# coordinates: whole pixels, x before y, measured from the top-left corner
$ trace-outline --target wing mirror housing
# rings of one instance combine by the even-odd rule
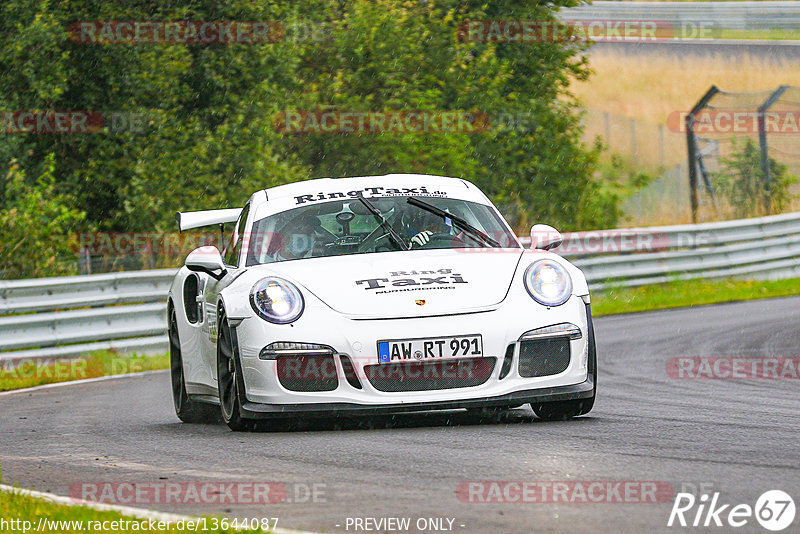
[[[227,273],[219,250],[214,246],[205,246],[196,249],[187,256],[185,263],[186,267],[191,271],[205,273],[217,280],[222,279]]]
[[[531,250],[543,250],[547,251],[560,246],[563,242],[563,237],[561,233],[551,226],[542,224],[537,224],[532,227],[530,232],[531,242]]]

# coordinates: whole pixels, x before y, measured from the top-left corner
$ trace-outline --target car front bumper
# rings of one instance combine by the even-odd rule
[[[513,406],[530,403],[589,398],[594,392],[593,376],[588,371],[588,330],[587,307],[582,298],[574,296],[561,306],[550,308],[540,306],[526,296],[509,297],[493,310],[448,316],[393,319],[352,319],[336,314],[322,303],[309,299],[302,317],[293,325],[273,325],[255,316],[245,319],[235,328],[245,391],[241,401],[245,417],[268,417],[283,414],[312,414],[397,412],[442,409]],[[382,392],[370,381],[366,367],[378,364],[378,340],[470,335],[481,334],[483,341],[483,355],[495,359],[490,376],[479,385],[417,391]],[[277,341],[326,345],[335,349],[334,359],[339,380],[335,388],[329,391],[290,391],[279,381],[277,361],[258,358],[261,351],[269,343]],[[569,340],[569,362],[565,370],[556,374],[528,378],[519,374],[520,338],[525,332],[561,323],[572,323],[580,328],[581,338]],[[355,387],[346,379],[342,361],[344,355],[350,360],[361,387]],[[500,378],[509,344],[515,347],[510,369]]]
[[[364,415],[380,413],[394,413],[471,408],[502,408],[518,406],[522,404],[587,399],[594,395],[594,377],[590,374],[585,381],[579,384],[519,391],[495,397],[467,398],[461,400],[375,405],[367,405],[343,402],[333,403],[273,404],[246,402],[242,405],[242,415],[251,418],[261,418],[281,416],[304,415],[326,416],[333,415]]]

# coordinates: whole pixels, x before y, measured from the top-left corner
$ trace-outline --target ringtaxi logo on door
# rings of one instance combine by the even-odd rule
[[[754,506],[747,504],[723,504],[720,500],[720,492],[716,492],[711,495],[703,492],[698,499],[692,493],[677,493],[667,524],[668,528],[674,526],[688,527],[729,527],[738,528],[750,524],[754,518],[762,528],[775,532],[783,531],[791,525],[795,518],[796,508],[792,497],[782,490],[771,490],[762,494],[756,501]]]

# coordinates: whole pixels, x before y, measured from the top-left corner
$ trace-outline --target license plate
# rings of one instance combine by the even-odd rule
[[[449,359],[467,357],[483,357],[482,335],[466,335],[464,336],[456,336],[378,341],[379,364],[405,361]]]

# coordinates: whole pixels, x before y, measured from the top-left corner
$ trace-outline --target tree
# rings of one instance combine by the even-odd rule
[[[304,177],[290,158],[271,157],[278,134],[270,131],[272,111],[296,85],[292,83],[295,51],[291,47],[268,44],[149,44],[89,43],[70,40],[69,25],[77,21],[226,21],[285,20],[288,10],[277,3],[240,0],[225,3],[202,1],[178,8],[155,1],[127,3],[79,1],[62,4],[45,0],[13,0],[0,4],[0,109],[5,111],[54,110],[81,110],[102,114],[106,127],[94,134],[19,134],[0,137],[0,166],[12,160],[31,177],[40,174],[46,154],[55,154],[57,188],[74,196],[77,208],[87,214],[86,222],[104,231],[173,230],[175,210],[240,205],[252,190]],[[146,117],[145,129],[115,131],[111,118],[131,113]]]
[[[0,5],[0,111],[79,110],[98,112],[107,120],[101,130],[90,135],[18,134],[0,136],[0,173],[13,161],[30,186],[46,171],[48,155],[53,154],[56,192],[86,215],[82,226],[100,231],[174,231],[174,211],[238,206],[255,190],[301,179],[399,172],[442,174],[466,178],[483,188],[505,211],[515,213],[512,222],[520,231],[530,221],[546,221],[567,230],[609,224],[609,216],[597,217],[617,197],[594,194],[605,189],[595,174],[597,150],[581,147],[578,109],[568,90],[570,81],[588,76],[582,45],[556,42],[512,43],[476,42],[459,39],[459,27],[469,19],[523,19],[554,22],[558,8],[576,4],[571,0],[531,5],[509,0],[490,3],[459,0],[402,1],[384,0],[305,0],[298,2],[235,0],[225,3],[202,0],[178,5],[151,0],[120,2],[9,0]],[[124,44],[70,40],[69,25],[77,21],[155,21],[280,21],[287,27],[323,29],[321,40],[291,34],[280,43],[192,44],[188,43]],[[489,117],[491,127],[479,133],[420,133],[285,135],[276,127],[276,116],[287,110],[475,112]],[[112,118],[132,113],[145,119],[143,129],[115,129]],[[525,118],[525,127],[510,126],[502,117]]]
[[[597,164],[597,150],[582,147],[578,108],[567,91],[571,79],[584,79],[589,73],[579,45],[564,42],[502,43],[461,41],[457,34],[464,21],[489,19],[554,21],[557,7],[575,4],[569,1],[531,6],[509,1],[491,3],[444,0],[429,2],[396,2],[388,0],[353,0],[341,3],[325,43],[307,43],[299,72],[305,91],[292,101],[302,109],[323,109],[369,111],[463,110],[484,112],[492,123],[487,132],[468,134],[338,134],[298,135],[286,137],[286,153],[294,154],[311,169],[311,176],[345,176],[392,172],[417,172],[459,176],[475,182],[509,213],[518,213],[511,222],[520,229],[525,220],[547,221],[571,230],[586,222],[590,228],[609,222],[581,216],[585,211],[594,212],[601,208],[594,195],[586,194],[599,186],[593,174]],[[317,15],[321,21],[330,9],[323,9]]]
[[[0,241],[4,244],[0,249],[0,263],[3,267],[0,278],[26,278],[55,275],[75,274],[77,265],[74,260],[77,241],[75,232],[84,217],[83,213],[71,207],[74,200],[56,192],[54,173],[55,167],[53,155],[48,155],[44,162],[44,172],[31,184],[26,182],[24,172],[14,162],[5,180],[6,195],[0,209]]]

